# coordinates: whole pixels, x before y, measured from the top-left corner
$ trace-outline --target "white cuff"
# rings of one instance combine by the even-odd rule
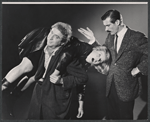
[[[91,40],[93,41],[89,41],[88,44],[92,45],[96,40]]]

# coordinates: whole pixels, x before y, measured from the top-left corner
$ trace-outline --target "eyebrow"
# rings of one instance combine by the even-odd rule
[[[60,38],[61,38],[59,35],[55,34],[53,30],[51,29],[50,28],[50,32],[54,33],[54,35],[55,35]]]
[[[61,38],[59,35],[55,34],[53,35],[55,35],[60,38]]]
[[[112,24],[106,24],[108,25],[104,25],[106,26],[110,26]]]

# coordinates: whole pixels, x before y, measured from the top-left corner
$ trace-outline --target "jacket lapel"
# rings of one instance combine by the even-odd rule
[[[35,78],[36,80],[40,78],[41,78],[44,73],[45,70],[44,65],[44,60],[45,62],[44,57],[44,52],[42,52],[42,54],[40,58],[38,68],[35,74]]]
[[[122,43],[118,52],[118,54],[115,61],[116,62],[122,54],[125,49],[130,41],[130,30],[129,27],[122,41]]]

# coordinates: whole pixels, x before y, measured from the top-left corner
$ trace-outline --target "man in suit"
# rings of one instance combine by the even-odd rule
[[[109,119],[114,119],[118,120],[125,119],[133,119],[133,110],[135,98],[137,98],[139,95],[141,91],[141,83],[140,79],[141,75],[147,75],[148,73],[148,43],[147,39],[143,33],[137,31],[131,30],[127,25],[123,24],[123,20],[122,16],[119,11],[115,10],[108,10],[101,18],[105,27],[105,31],[109,33],[104,44],[110,51],[112,59],[110,66],[109,72],[107,76],[106,88],[107,104],[108,102],[107,107],[108,113],[106,118]],[[82,28],[78,30],[89,39],[91,44],[95,42],[95,38],[93,33],[88,27],[86,31],[85,29]]]
[[[31,70],[27,70],[27,73],[35,68],[37,70],[33,78],[34,81],[37,81],[33,91],[29,113],[28,119],[37,119],[35,120],[44,119],[46,120],[51,119],[70,119],[70,107],[72,95],[73,87],[79,86],[81,85],[85,85],[87,81],[87,73],[82,67],[81,63],[76,59],[72,60],[72,62],[66,67],[66,71],[63,71],[62,76],[51,79],[50,76],[54,71],[57,65],[61,55],[62,50],[64,49],[66,44],[70,39],[72,35],[72,29],[70,25],[62,22],[58,22],[52,25],[51,29],[47,29],[43,28],[34,30],[23,38],[22,42],[19,46],[21,49],[20,56],[24,60],[20,63],[26,66],[19,65],[10,71],[7,76],[3,79],[2,90],[4,91],[8,89],[12,82],[14,82],[17,78],[26,73],[26,68]],[[77,117],[82,117],[83,113],[83,101],[82,94],[79,93],[80,98],[79,101],[79,112]],[[19,69],[23,69],[22,73]],[[81,93],[85,91],[80,90]]]

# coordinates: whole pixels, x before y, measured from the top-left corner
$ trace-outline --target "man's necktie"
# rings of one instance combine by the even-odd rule
[[[117,56],[117,47],[118,35],[116,33],[115,43],[114,48],[115,52],[115,56]]]

